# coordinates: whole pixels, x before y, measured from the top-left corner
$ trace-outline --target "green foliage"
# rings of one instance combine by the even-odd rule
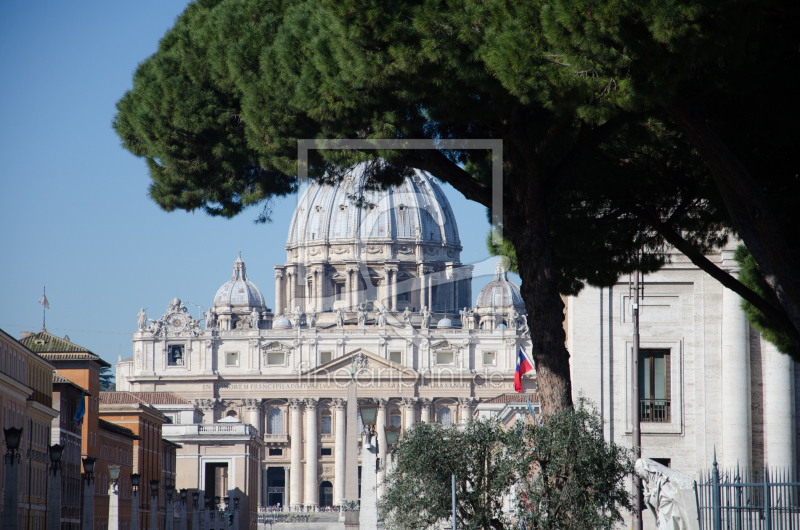
[[[100,391],[116,391],[115,379],[115,375],[111,372],[111,368],[107,367],[102,367],[100,370],[100,374],[99,378],[100,382]]]
[[[440,521],[451,517],[451,475],[456,474],[457,504],[457,525],[464,530],[491,529],[501,530],[510,524],[509,518],[502,513],[503,497],[517,481],[518,473],[524,466],[520,459],[523,451],[523,428],[520,424],[506,431],[499,423],[492,421],[476,421],[470,423],[463,429],[428,423],[422,423],[405,432],[394,450],[395,468],[387,474],[385,495],[380,499],[379,507],[387,528],[395,530],[425,530]]]
[[[565,529],[580,530],[612,529],[622,522],[622,509],[630,510],[633,506],[623,480],[633,472],[633,463],[630,451],[614,443],[607,443],[603,437],[603,424],[596,410],[582,400],[575,408],[566,409],[550,416],[542,427],[527,426],[525,436],[528,446],[525,462],[530,464],[527,484],[523,482],[518,499],[518,513],[528,529],[545,530]]]
[[[767,340],[775,345],[779,351],[792,357],[796,362],[800,362],[800,349],[789,338],[785,332],[763,313],[747,301],[742,300],[742,307],[745,311],[748,320],[759,333]],[[744,245],[738,245],[734,256],[741,269],[739,275],[739,280],[748,287],[766,300],[771,300],[774,296],[752,255]],[[772,304],[777,306],[776,301]]]
[[[522,518],[529,529],[610,529],[622,522],[621,510],[632,508],[623,480],[633,471],[630,451],[612,443],[606,443],[599,414],[582,400],[576,408],[569,408],[548,417],[543,427],[518,422],[509,429],[494,421],[474,421],[462,429],[424,423],[406,431],[394,451],[396,465],[386,478],[386,491],[379,504],[387,528],[399,530],[424,530],[451,516],[451,474],[457,477],[457,524],[465,530],[502,530],[513,523],[502,511],[504,495],[516,495],[518,508],[516,516]]]

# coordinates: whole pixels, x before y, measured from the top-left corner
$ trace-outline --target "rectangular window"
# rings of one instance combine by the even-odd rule
[[[494,366],[496,363],[496,352],[492,351],[483,351],[483,366]]]
[[[436,365],[453,365],[453,352],[446,352],[442,351],[436,353]]]
[[[320,352],[320,364],[325,364],[331,361],[332,359],[332,352]]]
[[[267,354],[267,365],[284,365],[285,356],[283,352],[272,352]]]
[[[226,367],[234,367],[239,365],[239,352],[226,352]]]
[[[331,434],[332,431],[331,418],[330,416],[323,416],[321,419],[321,433],[324,434]]]
[[[321,456],[332,456],[332,449],[330,448],[321,448]]]
[[[168,345],[168,364],[171,366],[180,366],[184,364],[183,360],[184,352],[184,345]]]
[[[402,352],[396,351],[392,352],[390,352],[389,357],[390,361],[398,364],[402,364]]]
[[[283,454],[283,450],[279,448],[270,448],[269,451],[269,456],[282,456]]]
[[[343,283],[336,283],[335,286],[335,297],[336,301],[343,301],[345,297],[345,284]]]
[[[641,349],[640,353],[639,366],[639,382],[640,416],[642,422],[654,422],[667,423],[671,421],[671,375],[670,350],[651,350]]]

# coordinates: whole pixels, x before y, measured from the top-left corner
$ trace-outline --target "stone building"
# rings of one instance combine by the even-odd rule
[[[81,399],[87,394],[87,390],[55,372],[53,378],[53,406],[59,413],[58,417],[53,420],[51,430],[51,444],[64,445],[61,464],[61,530],[78,530],[81,525],[81,499],[82,485],[81,476],[82,472],[81,453],[81,427],[73,421]]]
[[[479,294],[477,307],[471,308],[472,267],[460,262],[461,242],[453,211],[435,180],[420,171],[386,192],[362,191],[363,177],[357,170],[335,185],[311,184],[299,200],[287,238],[285,263],[275,266],[276,289],[275,312],[268,307],[259,289],[248,278],[245,262],[240,256],[234,261],[232,277],[219,288],[203,318],[193,318],[181,300],[171,300],[165,313],[150,320],[142,309],[133,338],[133,357],[117,362],[117,389],[138,394],[171,391],[191,403],[157,406],[174,421],[164,427],[164,436],[184,446],[178,450],[178,488],[200,489],[211,497],[222,491],[243,497],[241,508],[252,515],[258,506],[279,505],[296,510],[338,505],[345,499],[345,474],[345,404],[352,371],[358,383],[358,397],[377,400],[380,459],[386,459],[385,426],[407,427],[424,420],[448,424],[469,421],[478,402],[513,390],[516,351],[529,348],[525,309],[518,290],[499,263],[493,280]],[[534,377],[525,377],[525,388],[534,391]],[[249,518],[239,517],[244,529]]]

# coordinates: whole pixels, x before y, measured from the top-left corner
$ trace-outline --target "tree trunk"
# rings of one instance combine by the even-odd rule
[[[528,192],[534,196],[527,201],[511,201],[506,207],[505,236],[511,240],[516,250],[519,273],[522,281],[521,293],[527,309],[532,346],[532,355],[536,370],[538,398],[544,415],[549,415],[572,405],[572,397],[569,356],[565,343],[564,316],[564,305],[558,290],[550,225],[550,208],[537,198],[540,194]]]
[[[777,222],[758,183],[750,176],[747,170],[710,128],[701,117],[696,114],[687,103],[680,98],[676,98],[665,106],[670,115],[686,132],[707,165],[726,205],[733,226],[757,262],[764,277],[795,328],[800,332],[800,281],[795,263]]]

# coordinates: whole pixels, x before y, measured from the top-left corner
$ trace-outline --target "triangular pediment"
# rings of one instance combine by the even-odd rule
[[[289,351],[293,348],[289,345],[277,341],[273,341],[261,345],[261,350],[265,352],[276,351],[274,352],[283,351]]]
[[[373,377],[381,379],[395,379],[416,378],[418,374],[414,370],[397,363],[391,361],[362,348],[358,348],[345,354],[322,365],[305,372],[302,376],[310,376],[335,375],[339,377],[345,377],[353,367],[353,358],[356,357],[356,361],[367,365],[359,372],[358,379]],[[359,371],[360,366],[355,369]]]

